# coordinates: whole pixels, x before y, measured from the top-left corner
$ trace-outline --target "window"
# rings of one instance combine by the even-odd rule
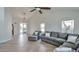
[[[68,20],[66,21],[62,21],[62,32],[69,33],[73,33],[74,27],[74,20]]]
[[[43,32],[45,32],[45,23],[41,23],[40,25],[42,33]]]

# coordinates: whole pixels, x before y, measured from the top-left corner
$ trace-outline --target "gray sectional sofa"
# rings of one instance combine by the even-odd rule
[[[40,36],[40,39],[45,42],[58,46],[62,45],[67,39],[67,36],[69,36],[65,33],[54,32],[50,32],[46,31],[43,35]],[[47,33],[49,33],[49,36],[46,36]]]
[[[59,46],[57,47],[60,51],[62,48],[66,50],[64,52],[69,52],[70,51],[70,52],[77,51],[79,52],[79,35],[78,34],[70,34],[71,33],[49,32],[49,31],[46,31],[45,33],[42,33],[42,35],[40,35],[40,38],[42,41],[55,45],[55,46]],[[69,50],[69,51],[67,51],[68,49],[71,49],[71,51]],[[48,34],[48,36],[46,34]],[[65,49],[66,48],[66,49]]]
[[[35,36],[37,36],[38,40],[40,39],[44,42],[46,42],[50,44],[52,44],[58,47],[53,51],[57,51],[58,49],[59,52],[63,50],[61,49],[65,49],[66,50],[62,52],[71,52],[75,51],[79,52],[79,35],[77,34],[72,34],[66,33],[56,32],[44,31],[46,32],[36,31],[32,34]],[[69,49],[69,50],[68,51],[68,49]]]

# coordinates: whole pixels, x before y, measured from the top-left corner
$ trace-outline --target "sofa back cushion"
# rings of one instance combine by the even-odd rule
[[[78,37],[77,35],[68,35],[67,43],[68,42],[76,43],[76,41]]]
[[[58,37],[58,33],[56,32],[51,32],[51,37]]]
[[[68,35],[65,33],[58,33],[58,38],[61,38],[66,40]]]
[[[35,31],[33,34],[33,35],[38,36],[40,32],[41,31]]]

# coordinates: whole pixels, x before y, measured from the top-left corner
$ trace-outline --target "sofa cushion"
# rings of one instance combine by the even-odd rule
[[[64,44],[59,47],[67,47],[75,49],[76,47],[74,43],[70,42],[64,42],[66,43],[62,43]]]
[[[60,42],[64,42],[67,41],[61,38],[51,37],[50,37],[49,39],[53,41]]]
[[[43,36],[42,36],[39,38],[43,39],[47,39],[51,37]]]
[[[67,41],[68,42],[76,43],[77,36],[71,35],[69,35]]]
[[[66,40],[67,38],[67,34],[65,33],[58,33],[58,37]]]
[[[42,33],[42,32],[38,35],[41,36],[45,36],[45,33]]]
[[[56,40],[60,41],[65,42],[65,40],[61,38],[56,38]]]
[[[51,37],[58,37],[58,33],[56,32],[51,32]]]

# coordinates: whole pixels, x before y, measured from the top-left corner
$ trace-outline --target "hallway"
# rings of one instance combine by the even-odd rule
[[[22,34],[18,36],[14,36],[12,39],[5,43],[0,44],[0,52],[52,52],[55,47],[56,49],[56,47],[47,43],[43,42],[39,41],[41,40],[37,41],[28,41],[27,39],[27,35],[26,34]]]

